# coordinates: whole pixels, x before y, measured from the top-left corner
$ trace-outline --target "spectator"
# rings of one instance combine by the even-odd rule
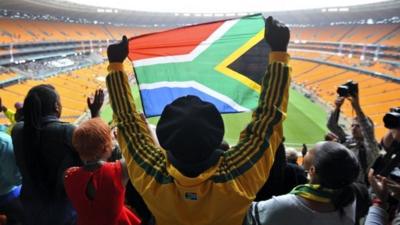
[[[2,104],[2,100],[0,96],[0,111],[2,111],[9,121],[10,123],[8,128],[7,131],[8,134],[11,134],[11,130],[12,130],[16,122],[22,121],[23,118],[22,113],[22,104],[18,102],[14,104],[16,105],[15,106],[16,112],[13,111],[8,109],[5,105]]]
[[[378,173],[384,176],[388,176],[390,172],[392,172],[396,167],[400,167],[400,128],[392,128],[394,129],[389,129],[388,131],[382,139],[381,144],[381,146],[385,149],[386,153],[385,155],[378,160],[377,161],[376,165],[374,165],[374,167]]]
[[[3,104],[2,98],[0,96],[0,108],[1,112],[3,112],[6,117],[9,121],[11,125],[14,125],[16,121],[15,120],[15,112],[10,110],[4,105]]]
[[[352,183],[356,180],[360,169],[357,158],[344,146],[335,142],[320,142],[311,150],[307,154],[305,158],[305,169],[309,171],[310,184],[297,186],[291,193],[268,200],[252,204],[248,212],[245,224],[252,225],[275,224],[284,225],[288,224],[305,225],[352,225],[355,223],[354,206],[355,195],[353,191]]]
[[[59,95],[52,85],[39,85],[30,89],[24,101],[24,121],[17,123],[12,131],[12,136],[16,160],[18,166],[22,176],[22,186],[20,198],[24,209],[24,225],[64,225],[75,224],[76,214],[65,193],[63,182],[63,175],[65,170],[70,167],[81,164],[79,156],[72,146],[72,134],[75,127],[71,124],[59,121],[62,108]]]
[[[285,147],[283,141],[276,151],[274,162],[271,168],[270,173],[268,179],[258,192],[254,201],[260,201],[267,200],[275,196],[286,194],[287,189],[289,189],[285,187],[285,170],[287,166],[285,154]]]
[[[70,168],[66,171],[64,181],[67,194],[78,213],[77,225],[88,225],[92,224],[97,225],[101,224],[114,225],[131,225],[140,224],[140,220],[127,208],[124,206],[125,194],[125,186],[129,179],[126,169],[126,165],[123,160],[112,162],[106,162],[111,155],[113,148],[110,128],[99,118],[95,118],[82,123],[74,132],[73,137],[73,145],[78,152],[81,159],[85,164],[81,167],[74,167]]]
[[[381,143],[384,148],[387,152],[390,152],[396,149],[399,150],[400,150],[400,127],[397,128],[389,129],[383,138]]]
[[[288,90],[290,82],[287,49],[289,38],[289,29],[279,24],[270,17],[267,21],[268,34],[265,39],[272,49],[267,74],[264,79],[258,107],[249,126],[243,131],[238,145],[225,152],[217,150],[224,136],[224,126],[221,116],[215,106],[194,96],[189,96],[178,98],[164,109],[156,129],[161,148],[156,146],[144,121],[136,110],[126,75],[123,71],[122,64],[128,53],[128,42],[125,36],[120,44],[108,46],[109,69],[110,73],[107,77],[107,85],[115,120],[118,125],[118,138],[121,149],[126,160],[131,181],[143,198],[155,217],[156,223],[160,225],[171,224],[241,224],[247,209],[260,187],[265,183],[272,165],[275,152],[282,139],[282,121],[287,108]]]
[[[24,121],[23,120],[23,104],[20,102],[16,102],[14,105],[14,106],[16,110],[14,117],[16,122]]]
[[[7,224],[12,225],[20,224],[22,216],[22,208],[21,204],[19,200],[19,195],[21,186],[21,177],[18,169],[16,164],[13,149],[12,140],[10,136],[4,132],[0,132],[0,182],[0,214],[4,214],[7,218]]]
[[[368,214],[366,218],[365,225],[389,225],[389,215],[387,211],[389,207],[387,200],[388,200],[388,190],[387,185],[386,178],[379,175],[375,175],[372,168],[369,172],[368,179],[371,186],[373,192],[375,196],[373,198],[373,205],[369,209]]]
[[[132,185],[131,182],[126,182],[125,189],[125,196],[126,204],[131,207],[134,207],[137,214],[141,219],[142,225],[150,224],[153,218],[151,213],[140,195]],[[101,89],[97,89],[92,99],[88,97],[87,102],[88,107],[91,113],[91,117],[95,118],[100,116],[99,113],[104,101],[104,91]],[[114,162],[122,159],[121,152],[117,143],[113,143],[113,149],[110,157],[108,157],[107,162]],[[113,140],[117,139],[117,128],[110,132],[113,134]],[[159,144],[156,138],[155,131],[151,133],[156,144]],[[150,131],[155,130],[148,124]],[[145,120],[144,114],[141,114],[142,118]],[[109,125],[112,126],[111,122]]]
[[[370,180],[375,181],[382,185],[382,181],[386,181],[383,183],[387,183],[391,180],[394,180],[400,183],[400,153],[400,128],[393,128],[388,130],[388,131],[382,139],[381,143],[382,147],[386,150],[386,154],[378,159],[374,166],[375,175],[369,177]],[[400,214],[396,213],[396,212],[400,206],[399,203],[400,198],[396,194],[392,194],[386,199],[379,199],[385,202],[385,210],[386,208],[385,215],[387,212],[388,216],[387,222],[391,218],[396,217],[396,222],[400,224]],[[396,187],[400,187],[399,184],[394,185],[392,181],[391,187],[386,187],[387,191],[392,189],[392,193],[399,193],[399,191],[395,191]],[[377,207],[371,207],[369,215],[378,213],[382,210]],[[377,188],[375,185],[375,190],[378,191]],[[378,197],[380,197],[378,194],[377,192]]]
[[[302,151],[301,149],[302,158],[304,159],[304,158],[308,151],[307,145],[306,144],[302,144]],[[303,165],[304,161],[303,159],[302,163]]]
[[[371,185],[372,191],[374,195],[372,200],[373,204],[370,208],[366,220],[365,225],[387,225],[391,224],[395,225],[400,224],[400,213],[398,210],[398,206],[396,207],[396,211],[392,221],[390,219],[388,211],[390,211],[389,197],[391,196],[398,201],[400,200],[400,182],[396,181],[389,177],[384,177],[380,175],[374,175],[374,171],[375,170],[371,169],[368,177]]]
[[[374,127],[372,121],[366,117],[361,108],[359,101],[359,96],[357,92],[354,96],[346,97],[350,102],[357,116],[353,119],[351,127],[351,135],[346,134],[344,130],[338,124],[340,114],[340,110],[346,98],[342,97],[338,97],[335,102],[335,107],[334,111],[330,115],[327,125],[331,132],[335,134],[338,138],[340,143],[344,144],[348,148],[355,153],[359,160],[361,167],[361,171],[357,180],[359,182],[365,184],[368,170],[372,167],[375,161],[379,156],[379,147],[375,139],[374,132]]]
[[[290,163],[287,159],[285,155],[285,147],[282,141],[276,152],[274,163],[271,169],[270,174],[266,183],[260,190],[257,194],[255,201],[269,200],[273,196],[283,195],[289,193],[295,186],[307,183],[307,178],[304,169],[296,164]],[[296,158],[298,153],[294,150],[296,154]]]
[[[295,148],[288,148],[290,147],[286,148],[286,159],[288,163],[290,163],[298,165],[297,160],[298,162],[298,154]]]
[[[284,175],[284,185],[282,190],[284,194],[288,193],[295,187],[299,185],[304,184],[308,182],[307,177],[306,171],[302,167],[297,164],[288,162],[286,165]]]

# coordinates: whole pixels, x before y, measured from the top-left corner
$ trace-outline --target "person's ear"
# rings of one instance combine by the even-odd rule
[[[308,176],[311,183],[318,183],[317,180],[316,170],[314,166],[311,166],[308,171]]]
[[[58,101],[54,103],[54,109],[58,117],[61,117],[62,108],[60,102],[59,103]]]
[[[315,167],[313,166],[311,166],[308,172],[314,176],[315,176]]]

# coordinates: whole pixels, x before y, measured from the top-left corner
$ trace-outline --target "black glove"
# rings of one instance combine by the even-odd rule
[[[265,39],[267,43],[270,47],[272,51],[281,51],[286,52],[290,37],[290,32],[288,28],[284,24],[280,23],[276,20],[274,20],[271,16],[269,17],[268,17],[265,23]]]
[[[128,55],[128,40],[126,36],[124,35],[121,42],[117,44],[113,44],[109,46],[108,45],[107,53],[108,59],[110,63],[122,63]]]

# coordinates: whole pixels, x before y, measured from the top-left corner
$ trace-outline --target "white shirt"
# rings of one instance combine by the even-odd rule
[[[338,211],[322,213],[311,209],[307,206],[296,196],[292,194],[285,194],[287,195],[278,196],[266,201],[257,202],[253,202],[251,207],[248,212],[246,220],[244,224],[251,225],[354,225],[355,221],[355,201],[344,209],[344,214],[342,218]]]

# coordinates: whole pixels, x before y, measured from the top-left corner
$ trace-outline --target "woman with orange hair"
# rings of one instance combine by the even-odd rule
[[[94,118],[83,123],[74,131],[72,141],[73,145],[78,152],[85,166],[80,167],[71,167],[66,171],[64,180],[66,192],[77,212],[78,216],[78,220],[77,225],[132,225],[141,224],[140,219],[124,206],[125,192],[125,186],[129,179],[125,169],[126,165],[123,161],[117,161],[113,163],[106,162],[110,156],[112,151],[112,140],[110,128],[100,118]]]

